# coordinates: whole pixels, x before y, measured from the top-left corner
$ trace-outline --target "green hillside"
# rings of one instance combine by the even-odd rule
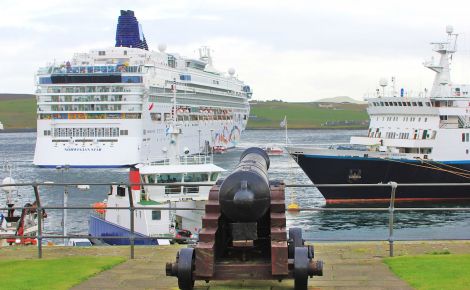
[[[25,98],[26,97],[12,98],[0,97],[0,123],[1,121],[6,129],[36,128],[36,100],[32,95],[28,95],[31,97]]]
[[[252,102],[251,107],[250,118],[248,124],[249,129],[269,128],[276,129],[280,128],[279,124],[286,115],[288,123],[288,128],[292,129],[299,128],[363,128],[367,127],[368,117],[366,111],[366,105],[346,103],[290,103],[275,101],[269,101],[265,102]],[[6,129],[36,128],[36,105],[34,96],[30,95],[0,95],[0,120]]]
[[[261,128],[271,128],[276,129],[280,128],[279,124],[283,119],[287,115],[288,128],[347,128],[365,128],[368,124],[368,116],[366,112],[366,105],[361,104],[341,103],[290,103],[275,101],[269,101],[265,102],[252,102],[251,107],[250,118],[248,124],[248,128],[252,129]]]

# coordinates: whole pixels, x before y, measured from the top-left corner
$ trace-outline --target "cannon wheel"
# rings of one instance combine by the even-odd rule
[[[185,290],[192,290],[194,286],[194,281],[192,273],[193,272],[194,252],[194,248],[184,248],[179,251],[178,266],[178,285],[180,289]]]
[[[307,290],[308,284],[308,268],[309,264],[308,251],[307,247],[295,247],[294,266],[294,290]]]
[[[288,257],[292,259],[293,257],[294,259],[295,249],[297,247],[302,247],[304,244],[302,237],[302,229],[298,228],[289,228],[289,238],[290,242],[288,245]]]

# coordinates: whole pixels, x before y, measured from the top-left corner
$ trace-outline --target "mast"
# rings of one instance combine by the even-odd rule
[[[447,85],[451,83],[450,72],[450,61],[452,60],[452,56],[456,51],[456,43],[458,35],[453,33],[453,27],[449,25],[445,28],[448,36],[447,41],[443,42],[432,42],[433,48],[434,51],[440,54],[440,59],[438,64],[434,63],[434,58],[430,59],[432,60],[424,62],[424,66],[436,72],[430,96],[433,97],[446,97],[451,95],[449,90],[444,90],[444,88],[448,89]]]
[[[169,149],[169,160],[170,164],[179,164],[179,145],[178,138],[181,130],[180,129],[177,125],[177,117],[176,94],[176,79],[174,79],[174,81],[171,87],[172,88],[173,96],[173,114],[172,123],[168,129],[168,133],[170,133],[171,137]]]

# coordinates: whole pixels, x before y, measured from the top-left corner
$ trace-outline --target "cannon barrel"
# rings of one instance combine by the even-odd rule
[[[255,147],[247,148],[242,154],[239,163],[231,174],[225,178],[220,187],[219,194],[219,200],[222,213],[231,220],[235,222],[254,222],[260,219],[268,210],[270,206],[270,186],[267,172],[269,168],[270,162],[269,157],[263,149]]]

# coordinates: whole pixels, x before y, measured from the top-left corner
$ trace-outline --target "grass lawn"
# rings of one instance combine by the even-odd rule
[[[20,260],[0,260],[0,289],[68,289],[77,284],[100,272],[111,268],[116,265],[125,261],[126,259],[122,257],[68,257],[64,258]]]
[[[449,289],[455,290],[462,289],[470,289],[470,254],[460,255],[451,254],[447,255],[434,255],[408,256],[388,258],[384,261],[394,273],[409,284],[416,289],[440,289],[438,290]]]

